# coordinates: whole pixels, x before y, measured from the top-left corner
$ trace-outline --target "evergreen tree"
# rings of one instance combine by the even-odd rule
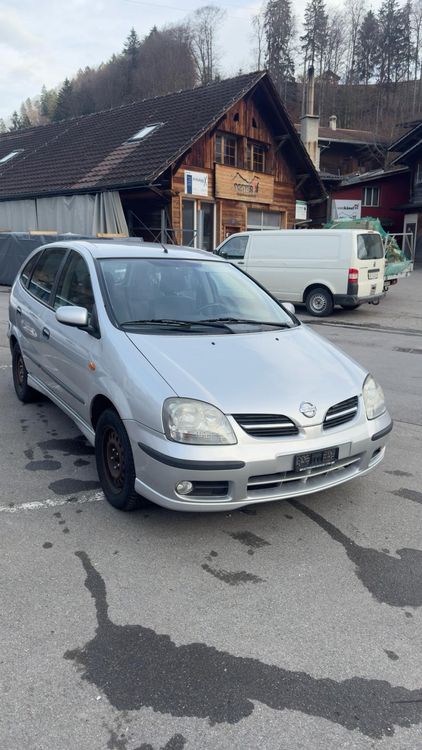
[[[141,46],[141,42],[133,26],[128,36],[125,41],[123,48],[123,53],[130,60],[130,64],[134,67],[136,64],[138,57],[139,50]]]
[[[1,117],[0,120],[0,133],[4,133],[7,132],[7,129],[4,121]]]
[[[21,127],[21,121],[17,111],[15,110],[12,115],[11,122],[10,131],[16,131],[20,129]]]
[[[291,4],[290,0],[268,0],[264,13],[264,30],[266,42],[266,65],[273,78],[276,85],[279,90],[284,82],[294,80],[294,62],[292,56],[292,46],[295,30],[291,9]]]
[[[356,54],[356,73],[358,81],[368,85],[370,80],[374,78],[379,59],[379,41],[380,33],[378,21],[371,9],[366,15],[363,20],[359,30]]]
[[[58,121],[72,117],[74,110],[72,99],[73,87],[72,83],[66,78],[63,85],[58,94],[55,108],[52,117],[52,121]]]
[[[325,7],[324,0],[308,0],[305,10],[304,28],[305,32],[300,38],[304,55],[304,65],[305,69],[309,66],[316,67],[318,63],[319,76],[323,71],[323,59],[326,47],[327,38],[328,16]]]
[[[403,14],[397,0],[383,0],[378,13],[379,35],[379,57],[378,80],[381,84],[387,84],[387,86],[401,78],[402,61],[399,59],[403,52],[403,40],[405,35],[405,31],[403,27]]]

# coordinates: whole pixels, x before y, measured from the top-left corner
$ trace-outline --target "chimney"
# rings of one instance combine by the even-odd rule
[[[318,146],[319,122],[319,116],[314,114],[314,67],[308,68],[308,74],[306,87],[305,106],[305,111],[303,115],[300,119],[300,132],[302,141],[307,151],[317,170],[319,170],[319,166],[320,150]]]
[[[330,129],[335,131],[336,129],[337,116],[333,115],[329,117],[329,127]]]

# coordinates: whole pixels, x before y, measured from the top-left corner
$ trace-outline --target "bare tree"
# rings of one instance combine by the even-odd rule
[[[414,0],[412,7],[410,20],[414,51],[414,79],[412,103],[412,113],[414,114],[418,108],[417,104],[421,97],[422,93],[422,8],[422,0]],[[418,77],[420,74],[420,79],[418,82]]]
[[[261,71],[264,54],[264,41],[265,37],[264,20],[264,11],[262,8],[257,14],[252,17],[252,25],[253,29],[252,38],[256,43],[254,51],[256,54],[256,69]]]
[[[358,81],[356,70],[356,60],[359,37],[359,32],[363,19],[366,5],[365,0],[345,0],[345,7],[343,16],[344,20],[344,25],[345,35],[347,39],[346,76],[345,74],[346,83],[356,84]]]
[[[191,43],[192,53],[201,83],[206,84],[215,79],[218,74],[218,53],[216,47],[216,38],[218,27],[225,15],[225,11],[218,7],[213,5],[208,5],[197,9],[194,13],[190,21]]]

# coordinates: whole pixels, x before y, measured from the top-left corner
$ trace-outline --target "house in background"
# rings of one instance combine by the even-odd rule
[[[267,73],[258,71],[191,90],[184,91],[61,122],[0,135],[0,229],[17,231],[48,230],[85,234],[118,233],[142,236],[146,240],[171,242],[212,249],[228,234],[246,229],[289,228],[306,221],[306,206],[325,202],[326,197],[321,181]]]
[[[373,217],[379,219],[386,232],[393,233],[403,233],[403,212],[398,206],[408,200],[410,175],[407,166],[394,166],[384,170],[376,170],[359,175],[352,175],[344,178],[341,183],[331,189],[330,196],[331,218],[356,218]]]
[[[392,165],[406,165],[410,174],[409,191],[405,202],[398,201],[398,207],[404,215],[403,224],[403,232],[412,234],[414,238],[414,257],[416,262],[422,262],[422,120],[415,124],[407,133],[391,144],[389,151],[397,154],[392,161]]]

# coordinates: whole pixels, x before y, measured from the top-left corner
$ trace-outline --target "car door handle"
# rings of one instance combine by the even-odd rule
[[[50,332],[48,328],[44,327],[42,330],[42,335],[47,339],[51,338],[50,337]]]
[[[16,309],[16,313],[17,315],[21,315],[22,313],[22,311],[20,307],[17,307]]]
[[[238,261],[238,265],[244,265],[244,261]]]

